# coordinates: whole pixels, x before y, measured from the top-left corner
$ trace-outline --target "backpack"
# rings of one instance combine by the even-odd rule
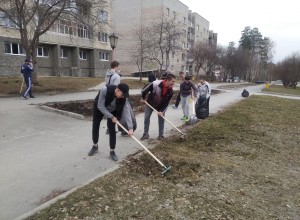
[[[244,89],[241,95],[243,96],[241,97],[248,97],[249,96],[249,92],[245,89]]]

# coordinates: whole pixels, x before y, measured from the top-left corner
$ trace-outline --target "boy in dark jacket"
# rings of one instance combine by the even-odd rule
[[[180,92],[182,108],[183,112],[183,116],[182,120],[186,122],[189,120],[189,99],[192,98],[197,98],[197,89],[195,85],[191,82],[190,77],[191,76],[185,76],[185,77],[184,81],[180,84]],[[194,91],[192,94],[192,90]],[[193,97],[192,95],[193,93]]]
[[[168,74],[164,80],[156,80],[149,84],[141,91],[142,95],[141,103],[145,103],[146,101],[146,96],[149,92],[148,98],[147,96],[147,101],[152,107],[158,111],[158,115],[159,133],[158,140],[164,139],[164,118],[161,117],[164,116],[170,101],[173,95],[173,88],[175,81],[175,76],[172,74]],[[149,138],[149,134],[150,118],[153,110],[147,105],[145,107],[144,129],[144,133],[141,139],[142,140],[150,139]]]
[[[92,134],[93,144],[92,148],[88,154],[89,156],[93,156],[94,154],[98,152],[98,147],[99,133],[100,123],[105,115],[107,119],[107,124],[109,132],[110,156],[112,160],[117,161],[118,159],[114,151],[116,143],[116,137],[115,126],[116,122],[120,120],[123,114],[129,114],[125,118],[128,129],[128,135],[133,135],[133,123],[130,116],[130,112],[128,108],[124,108],[126,100],[129,96],[129,88],[127,84],[121,83],[117,85],[107,85],[101,88],[98,94],[95,99],[94,104],[93,121],[93,125]]]
[[[22,98],[26,100],[27,100],[27,95],[28,93],[30,98],[35,98],[32,93],[32,77],[33,67],[32,62],[28,57],[27,59],[26,57],[25,62],[21,67],[21,73],[23,74],[24,80],[26,84],[27,88],[26,89],[22,94]]]

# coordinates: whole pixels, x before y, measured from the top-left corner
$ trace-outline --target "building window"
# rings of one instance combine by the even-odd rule
[[[166,8],[166,14],[168,17],[170,13],[170,9],[168,8]]]
[[[185,54],[182,54],[182,61],[185,61]]]
[[[186,24],[186,17],[183,18],[183,23]]]
[[[182,48],[185,48],[185,42],[182,42]]]
[[[187,43],[187,49],[189,49],[189,43]]]
[[[83,38],[90,38],[90,35],[89,30],[87,26],[82,24],[79,24],[78,27],[78,37]]]
[[[19,55],[17,54],[21,55],[21,54],[23,55],[24,54],[24,50],[21,44],[17,43],[12,43],[6,42],[5,45],[5,53],[8,54],[14,54]]]
[[[40,57],[48,57],[49,55],[49,49],[46,47],[41,46],[37,48],[37,56]]]
[[[99,55],[100,60],[104,61],[108,61],[109,59],[109,53],[105,52],[100,52]]]
[[[171,65],[171,71],[174,71],[174,65]]]
[[[108,20],[108,12],[101,10],[98,16],[99,21],[103,22],[107,22]]]
[[[171,57],[174,58],[175,56],[175,52],[172,52],[172,53]]]
[[[87,60],[87,52],[85,51],[80,50],[79,53],[79,58],[83,60]]]
[[[61,48],[61,58],[67,58],[68,56],[68,50],[65,48]]]
[[[185,66],[181,66],[181,71],[185,71]]]
[[[177,12],[173,11],[173,17],[176,18],[176,13]]]
[[[108,41],[108,34],[107,33],[99,32],[98,33],[98,41],[105,43],[109,42]]]
[[[199,25],[197,25],[197,31],[201,30],[200,29]]]

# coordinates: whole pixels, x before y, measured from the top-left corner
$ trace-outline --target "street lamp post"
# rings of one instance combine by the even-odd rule
[[[109,36],[110,44],[110,45],[112,49],[112,62],[114,59],[114,50],[116,47],[118,40],[118,36],[117,36],[113,33]]]

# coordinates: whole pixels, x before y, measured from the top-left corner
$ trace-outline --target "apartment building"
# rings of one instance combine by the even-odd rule
[[[182,48],[180,52],[176,51],[172,51],[170,55],[170,64],[167,70],[176,73],[180,71],[184,71],[190,74],[192,74],[194,70],[189,53],[190,48],[197,42],[208,42],[209,38],[209,22],[199,14],[189,9],[189,7],[178,0],[133,0],[129,1],[125,0],[114,0],[112,6],[112,23],[113,31],[118,34],[119,38],[118,45],[115,51],[115,59],[121,62],[122,69],[125,74],[129,74],[138,71],[138,67],[131,57],[130,52],[131,48],[136,46],[137,42],[133,40],[134,29],[143,25],[148,25],[164,17],[174,17],[182,27],[182,36],[181,41]],[[159,69],[158,65],[154,63],[147,63],[142,70]]]
[[[85,0],[85,9],[90,13],[95,13],[101,24],[101,28],[97,28],[93,25],[83,24],[67,16],[62,16],[51,26],[50,30],[41,36],[39,41],[40,43],[37,50],[38,76],[72,76],[95,77],[103,75],[106,69],[110,67],[111,53],[111,49],[108,37],[111,33],[111,4],[107,4],[107,6],[98,11],[93,11],[92,4],[86,4],[90,0]],[[25,53],[21,43],[19,30],[7,19],[0,19],[0,57],[1,61],[0,66],[0,76],[12,76],[20,74],[20,67],[24,62],[25,58]],[[77,10],[76,1],[72,0],[73,10]]]

